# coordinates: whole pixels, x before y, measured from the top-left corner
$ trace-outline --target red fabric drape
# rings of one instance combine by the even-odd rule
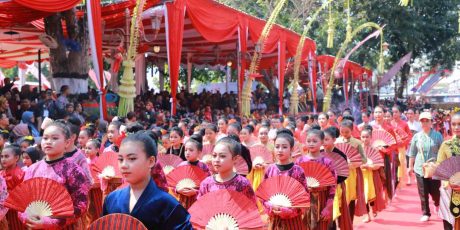
[[[47,16],[52,13],[34,10],[30,8],[25,7],[19,4],[12,1],[8,1],[6,2],[0,2],[0,27],[6,27],[15,25],[20,24],[24,24],[34,20],[42,18]]]
[[[0,68],[11,68],[17,65],[17,62],[15,61],[1,60],[0,58]]]
[[[58,12],[65,11],[72,8],[82,1],[83,0],[12,0],[15,2],[25,7],[40,11],[49,12]]]
[[[181,60],[182,47],[183,39],[184,21],[185,11],[185,0],[177,0],[173,2],[168,2],[164,5],[166,5],[167,29],[166,27],[167,39],[168,55],[169,67],[171,86],[172,108],[172,114],[175,115],[176,113],[176,105],[177,101],[176,98],[178,83],[179,71]]]
[[[104,83],[105,81],[103,73],[102,41],[101,10],[101,5],[100,0],[91,0],[90,3],[91,3],[91,7],[93,23],[93,27],[95,39],[96,46],[97,62],[99,69],[99,73],[100,89],[99,89],[102,93],[101,98],[102,96],[102,100],[103,115],[104,119],[107,119],[107,113],[106,92]]]
[[[284,78],[286,67],[286,43],[285,38],[283,35],[282,38],[279,43],[278,54],[278,67],[279,87],[279,110],[281,115],[283,112],[283,102],[284,96],[283,98],[284,90]]]

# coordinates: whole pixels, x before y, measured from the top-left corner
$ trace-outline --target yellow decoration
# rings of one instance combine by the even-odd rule
[[[346,35],[346,40],[351,40],[352,31],[351,20],[351,13],[350,0],[347,0],[347,18]]]
[[[453,210],[453,212],[457,214],[458,212],[459,214],[459,208],[455,207]]]
[[[243,116],[250,117],[250,106],[252,83],[253,79],[250,77],[257,74],[258,69],[260,61],[262,57],[262,53],[264,49],[265,41],[269,34],[280,12],[287,0],[279,0],[273,11],[270,16],[265,25],[256,45],[254,54],[252,58],[251,64],[249,69],[249,73],[246,80],[242,93],[242,105],[241,112]]]
[[[144,6],[146,0],[137,0],[136,5],[133,11],[133,14],[131,22],[130,35],[129,48],[128,46],[127,54],[123,63],[124,70],[123,75],[118,93],[120,97],[120,101],[118,111],[118,116],[126,116],[127,112],[134,111],[134,99],[136,96],[136,91],[134,77],[133,72],[134,62],[137,52],[137,48],[139,41],[139,26],[142,21],[141,12],[142,14]]]
[[[327,86],[327,91],[324,98],[323,107],[323,111],[327,111],[329,109],[331,101],[332,101],[332,90],[334,83],[335,77],[335,73],[338,63],[341,58],[342,54],[346,51],[345,50],[351,41],[351,39],[349,40],[345,40],[336,56],[333,66],[330,72],[331,72],[329,83]],[[355,36],[364,29],[367,28],[374,28],[381,31],[380,32],[381,41],[380,44],[380,52],[379,63],[378,68],[380,73],[383,73],[384,69],[383,46],[384,42],[383,37],[383,29],[377,24],[372,22],[368,22],[363,24],[354,30],[351,37],[352,38]]]
[[[335,30],[334,19],[332,13],[332,4],[330,4],[329,7],[329,13],[328,26],[327,35],[328,33],[327,44],[327,48],[333,48],[334,44],[334,38]]]
[[[297,90],[299,83],[299,77],[300,67],[302,60],[302,54],[304,47],[306,37],[312,24],[316,19],[320,12],[332,2],[334,0],[329,0],[323,4],[313,15],[306,27],[305,27],[298,44],[294,63],[294,74],[293,85],[293,91],[292,95],[290,99],[290,113],[294,115],[296,115],[298,112],[299,99]]]

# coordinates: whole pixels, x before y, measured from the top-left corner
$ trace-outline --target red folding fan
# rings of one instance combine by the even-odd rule
[[[177,189],[175,190],[180,190],[184,188],[197,188],[199,187],[201,182],[208,176],[202,169],[196,166],[190,165],[183,165],[185,166],[180,166],[174,169],[168,174],[166,179],[167,179],[168,184],[170,187],[174,187]]]
[[[259,164],[268,163],[272,163],[273,161],[273,157],[272,153],[263,145],[261,144],[257,144],[255,145],[254,145],[249,148],[251,157],[251,161],[252,160],[254,165]]]
[[[49,217],[70,217],[74,215],[74,209],[72,199],[65,187],[59,183],[51,179],[38,177],[24,181],[13,189],[4,203],[4,206],[17,211],[26,213],[30,216]]]
[[[135,218],[126,214],[117,213],[113,214],[110,214],[102,217],[96,220],[89,226],[88,230],[111,230],[115,229],[120,230],[147,230],[147,229],[142,222]]]
[[[437,168],[436,169],[434,175],[433,173],[433,178],[439,180],[449,180],[452,176],[458,172],[460,172],[460,156],[454,156],[456,157],[451,157],[441,162]]]
[[[398,143],[402,143],[406,142],[409,137],[409,134],[404,131],[403,129],[397,127],[393,129],[395,134],[396,140]]]
[[[328,167],[320,163],[312,161],[308,161],[310,162],[303,162],[298,165],[303,168],[306,178],[307,186],[310,188],[317,188],[322,187],[331,186],[336,184],[336,179]]]
[[[371,144],[372,142],[372,147],[376,148],[380,147],[391,146],[396,144],[396,140],[389,132],[379,129],[381,130],[373,130],[372,135]]]
[[[328,158],[332,160],[334,164],[334,167],[338,176],[347,177],[349,176],[349,166],[347,160],[343,157],[336,153],[332,152],[323,152],[323,155]]]
[[[162,155],[158,155],[158,160],[161,164],[163,166],[163,170],[166,175],[169,173],[175,168],[183,161],[179,156],[172,154],[160,154]]]
[[[203,144],[202,152],[202,156],[209,154],[212,154],[214,147],[214,145],[209,144],[205,144],[204,146]]]
[[[234,171],[239,174],[242,175],[247,175],[249,172],[249,168],[247,163],[242,157],[238,155],[236,158],[234,165]]]
[[[275,176],[264,180],[259,186],[256,193],[256,196],[265,201],[269,201],[273,205],[284,207],[307,207],[309,203],[309,195],[304,186],[299,182],[295,179],[289,176]]]
[[[115,178],[113,177],[121,178],[121,173],[118,166],[118,157],[116,154],[112,153],[103,153],[95,162],[91,167],[91,168],[94,172],[93,171],[93,175],[94,173],[100,177],[108,177]]]
[[[364,149],[367,159],[367,163],[368,165],[377,164],[384,164],[384,160],[382,156],[379,151],[372,147],[365,147]]]
[[[232,190],[221,189],[204,195],[193,204],[188,211],[192,215],[190,220],[194,227],[194,229],[259,229],[265,226],[261,219],[260,214],[256,205],[255,202],[243,194]]]
[[[362,162],[362,159],[360,154],[357,148],[353,147],[351,144],[345,143],[338,143],[334,146],[344,153],[347,157],[349,162],[354,163],[358,163]]]

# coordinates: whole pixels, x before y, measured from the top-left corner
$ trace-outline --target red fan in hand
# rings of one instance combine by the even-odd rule
[[[208,193],[196,201],[188,210],[191,215],[191,222],[196,229],[227,229],[231,230],[238,229],[259,229],[265,226],[262,221],[257,207],[254,201],[250,199],[243,194],[232,190],[221,189],[213,192]]]
[[[384,160],[382,156],[379,151],[372,147],[365,147],[365,149],[364,149],[367,159],[367,164],[370,165],[380,164],[384,164]]]
[[[247,175],[249,172],[249,167],[247,163],[242,157],[238,155],[236,158],[234,166],[234,171],[238,174],[243,175]]]
[[[166,175],[169,173],[175,168],[183,161],[179,156],[172,154],[161,154],[163,155],[158,155],[158,160],[161,164],[163,166],[163,170]]]
[[[384,130],[374,130],[373,129],[371,142],[373,147],[377,149],[380,147],[388,147],[396,144],[396,141],[394,137],[388,132]]]
[[[307,207],[309,204],[309,195],[304,186],[299,182],[293,178],[289,176],[275,176],[264,180],[259,186],[256,193],[256,196],[265,201],[269,201],[273,205],[284,207]]]
[[[336,170],[336,174],[339,176],[344,177],[348,177],[349,175],[349,167],[348,163],[346,159],[338,154],[333,152],[323,152],[323,155],[328,158],[332,160],[334,165],[334,169]]]
[[[74,215],[74,208],[72,198],[64,186],[54,180],[46,178],[36,177],[23,182],[13,189],[4,203],[4,206],[20,212],[25,212],[28,216],[51,217],[70,217]]]
[[[104,153],[100,156],[99,156],[95,163],[93,164],[91,168],[93,172],[93,176],[95,173],[99,177],[117,178],[121,178],[121,173],[118,166],[118,157],[116,154],[112,153]]]
[[[456,157],[451,157],[441,162],[437,168],[436,169],[434,175],[433,173],[433,178],[439,180],[449,180],[452,176],[458,172],[460,172],[460,156],[454,156]]]
[[[310,188],[320,188],[335,185],[336,183],[336,179],[333,174],[329,169],[328,167],[322,164],[317,162],[310,161],[308,162],[303,162],[298,165],[303,168],[306,178],[307,186]]]
[[[120,230],[147,230],[147,229],[142,222],[141,222],[137,219],[129,215],[118,213],[114,213],[116,214],[110,214],[102,217],[93,222],[89,227],[88,230],[111,230],[115,229]]]
[[[271,153],[264,145],[260,144],[255,144],[257,145],[254,145],[249,148],[252,161],[253,161],[253,165],[267,163],[272,163],[273,161],[273,156]]]
[[[180,190],[184,188],[197,188],[199,187],[201,182],[207,177],[207,174],[200,168],[196,166],[190,165],[184,165],[186,166],[181,166],[174,169],[167,175],[167,181],[169,186],[174,188],[175,186],[176,190]]]
[[[409,136],[403,129],[396,127],[395,129],[394,127],[395,137],[396,135],[396,140],[398,143],[402,143],[406,142],[409,137]]]
[[[357,148],[353,147],[351,144],[345,143],[339,143],[335,144],[336,149],[337,148],[341,151],[348,157],[348,161],[351,163],[361,163],[362,161],[361,155],[360,154]]]

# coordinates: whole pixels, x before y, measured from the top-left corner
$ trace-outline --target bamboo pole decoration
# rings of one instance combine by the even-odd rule
[[[242,95],[242,105],[241,112],[243,116],[250,116],[250,106],[252,83],[253,79],[257,74],[258,69],[264,48],[265,42],[279,14],[287,0],[279,0],[273,11],[270,16],[265,25],[259,38],[257,43],[256,43],[254,55],[253,55],[247,78],[243,88]]]
[[[351,22],[351,11],[350,0],[347,0],[347,19],[346,34],[346,38],[347,40],[351,40],[352,29]]]
[[[334,44],[334,39],[335,29],[334,20],[332,12],[332,8],[333,8],[332,4],[329,4],[329,11],[328,26],[327,35],[328,33],[327,44],[327,48],[333,48]]]
[[[333,0],[329,0],[323,4],[320,8],[316,10],[309,22],[305,27],[298,44],[294,63],[294,77],[292,87],[293,85],[293,94],[291,95],[290,102],[290,113],[294,115],[298,114],[299,99],[297,90],[299,83],[300,67],[302,60],[302,55],[305,43],[305,40],[307,36],[312,24],[316,19],[320,12],[324,10]]]
[[[135,57],[137,54],[137,48],[139,41],[139,26],[142,21],[141,13],[142,13],[146,0],[137,0],[136,5],[133,11],[133,15],[131,20],[130,35],[128,51],[124,61],[123,62],[124,71],[119,90],[120,101],[118,109],[118,116],[126,116],[127,112],[134,111],[134,99],[136,96],[136,91],[133,70]]]
[[[345,40],[337,54],[332,68],[330,77],[329,82],[327,86],[327,91],[324,98],[323,107],[323,111],[327,111],[329,109],[332,99],[332,89],[334,84],[336,68],[341,57],[347,47],[351,41],[351,39],[364,29],[367,28],[374,28],[378,30],[380,30],[381,41],[380,46],[380,53],[379,62],[378,68],[380,73],[383,73],[384,69],[383,48],[383,29],[377,24],[372,22],[368,22],[363,24],[357,28],[352,32],[352,35],[350,40]]]

